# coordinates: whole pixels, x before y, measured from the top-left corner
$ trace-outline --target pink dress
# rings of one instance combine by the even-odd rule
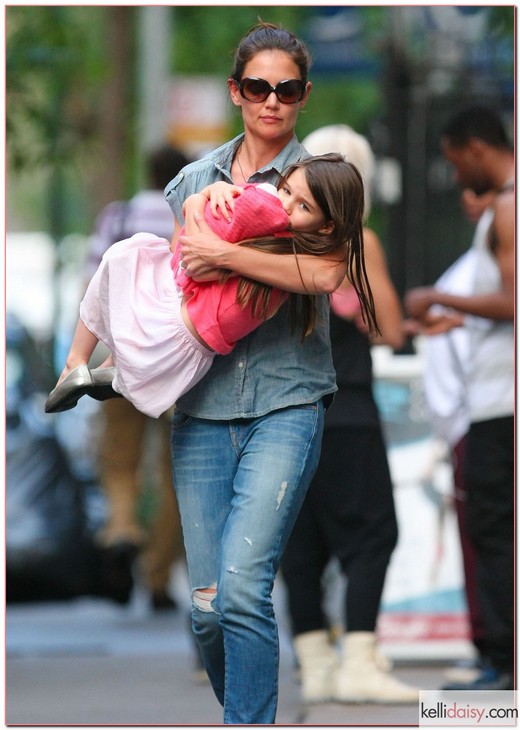
[[[112,351],[117,371],[112,386],[145,414],[156,418],[173,406],[178,398],[201,379],[209,369],[216,354],[228,354],[237,342],[265,321],[252,316],[249,305],[244,308],[236,302],[238,277],[230,278],[224,285],[216,281],[200,283],[194,282],[179,268],[178,251],[172,257],[169,240],[147,233],[139,233],[115,244],[108,249],[90,283],[80,307],[80,316],[85,325]],[[273,234],[287,229],[288,218],[277,196],[258,186],[246,185],[243,194],[236,199],[234,211],[230,224],[222,218],[215,219],[206,205],[205,217],[210,227],[222,239],[234,243],[244,239]],[[181,316],[181,303],[184,295],[189,296],[187,307],[194,326],[211,350],[199,343],[188,330]],[[273,310],[288,297],[287,293],[273,288],[270,300]]]

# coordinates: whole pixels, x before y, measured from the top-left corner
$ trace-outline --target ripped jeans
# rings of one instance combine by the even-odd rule
[[[318,462],[323,428],[323,406],[321,402],[313,404],[288,408],[272,412],[263,417],[229,422],[197,419],[175,412],[173,421],[172,444],[173,474],[182,522],[192,597],[192,615],[193,627],[215,695],[224,708],[224,724],[274,724],[278,697],[279,642],[271,595],[281,555]]]

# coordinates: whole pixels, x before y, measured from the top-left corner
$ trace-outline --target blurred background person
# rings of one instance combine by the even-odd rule
[[[99,440],[99,477],[107,502],[107,521],[97,537],[102,555],[103,594],[120,604],[128,603],[131,596],[137,567],[139,577],[150,594],[151,605],[155,610],[176,609],[176,603],[169,590],[172,565],[183,555],[182,533],[171,473],[170,439],[170,420],[167,413],[159,420],[148,418],[123,397],[102,402],[101,410],[103,425]],[[182,152],[165,144],[150,152],[147,161],[148,188],[139,191],[128,201],[116,201],[108,205],[99,215],[88,254],[86,276],[89,281],[109,246],[138,232],[146,231],[171,240],[174,232],[174,220],[170,209],[164,198],[164,187],[189,160]],[[143,485],[154,481],[157,487],[149,527],[143,524]]]
[[[373,377],[370,347],[374,344],[385,344],[399,350],[404,342],[400,301],[387,271],[385,255],[377,234],[371,228],[364,228],[365,262],[374,298],[380,335],[370,340],[361,315],[357,295],[348,280],[332,295],[330,322],[332,349],[338,387],[333,404],[327,412],[319,466],[305,499],[281,562],[281,569],[286,588],[293,643],[300,671],[303,702],[326,701],[396,703],[417,702],[418,690],[401,682],[391,674],[391,663],[378,651],[376,626],[387,569],[398,535],[392,484],[379,414],[372,391]],[[302,142],[311,154],[338,152],[358,167],[365,185],[365,219],[370,211],[370,191],[375,165],[373,153],[366,139],[347,126],[339,124],[324,127],[312,132]],[[339,653],[334,645],[329,618],[324,610],[325,590],[324,583],[325,571],[332,558],[337,558],[348,583],[343,602],[343,632],[339,639]]]
[[[463,477],[467,497],[464,513],[467,531],[474,550],[476,595],[483,624],[485,660],[481,673],[470,682],[450,682],[445,689],[506,690],[514,688],[515,529],[514,429],[515,362],[514,331],[515,299],[515,197],[514,190],[515,168],[514,155],[500,116],[494,110],[476,105],[453,116],[440,135],[443,154],[454,167],[459,184],[477,194],[494,193],[491,203],[480,216],[471,249],[475,261],[467,293],[461,294],[444,291],[439,286],[414,288],[405,296],[408,313],[420,322],[424,333],[432,335],[460,326],[462,320],[469,334],[467,365],[465,376],[469,425],[464,446]],[[435,309],[439,305],[444,308],[440,313]]]
[[[470,334],[461,315],[459,326],[424,339],[422,344],[424,393],[431,421],[433,433],[447,453],[448,460],[452,467],[454,491],[453,495],[459,533],[464,577],[464,586],[467,605],[471,639],[475,649],[475,656],[458,662],[445,673],[449,681],[469,681],[476,679],[484,664],[485,648],[483,624],[475,587],[475,558],[473,546],[468,534],[466,523],[467,493],[463,470],[466,434],[469,427],[469,413],[466,389],[470,353],[469,348]],[[454,294],[465,295],[470,293],[478,257],[475,249],[470,249],[453,263],[434,285],[437,289]],[[461,195],[461,207],[469,221],[477,223],[484,210],[492,204],[495,196],[494,192],[477,195],[470,189],[464,189]],[[444,308],[437,306],[431,310],[437,315],[449,312]]]

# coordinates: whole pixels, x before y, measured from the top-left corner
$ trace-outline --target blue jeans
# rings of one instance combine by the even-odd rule
[[[282,552],[318,463],[323,425],[323,407],[320,403],[283,409],[262,417],[229,422],[197,419],[176,412],[173,421],[172,445],[173,475],[181,516],[192,596],[192,615],[193,627],[214,692],[224,708],[224,722],[228,724],[274,724],[277,706],[279,655],[278,635],[271,595]],[[215,589],[213,601],[202,589]]]

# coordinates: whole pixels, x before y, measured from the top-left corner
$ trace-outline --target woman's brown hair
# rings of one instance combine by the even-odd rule
[[[245,67],[259,52],[277,50],[287,53],[298,67],[300,71],[301,80],[306,83],[308,74],[311,64],[311,56],[305,44],[290,31],[271,23],[260,22],[247,32],[240,42],[235,52],[233,68],[230,77],[240,83]]]

